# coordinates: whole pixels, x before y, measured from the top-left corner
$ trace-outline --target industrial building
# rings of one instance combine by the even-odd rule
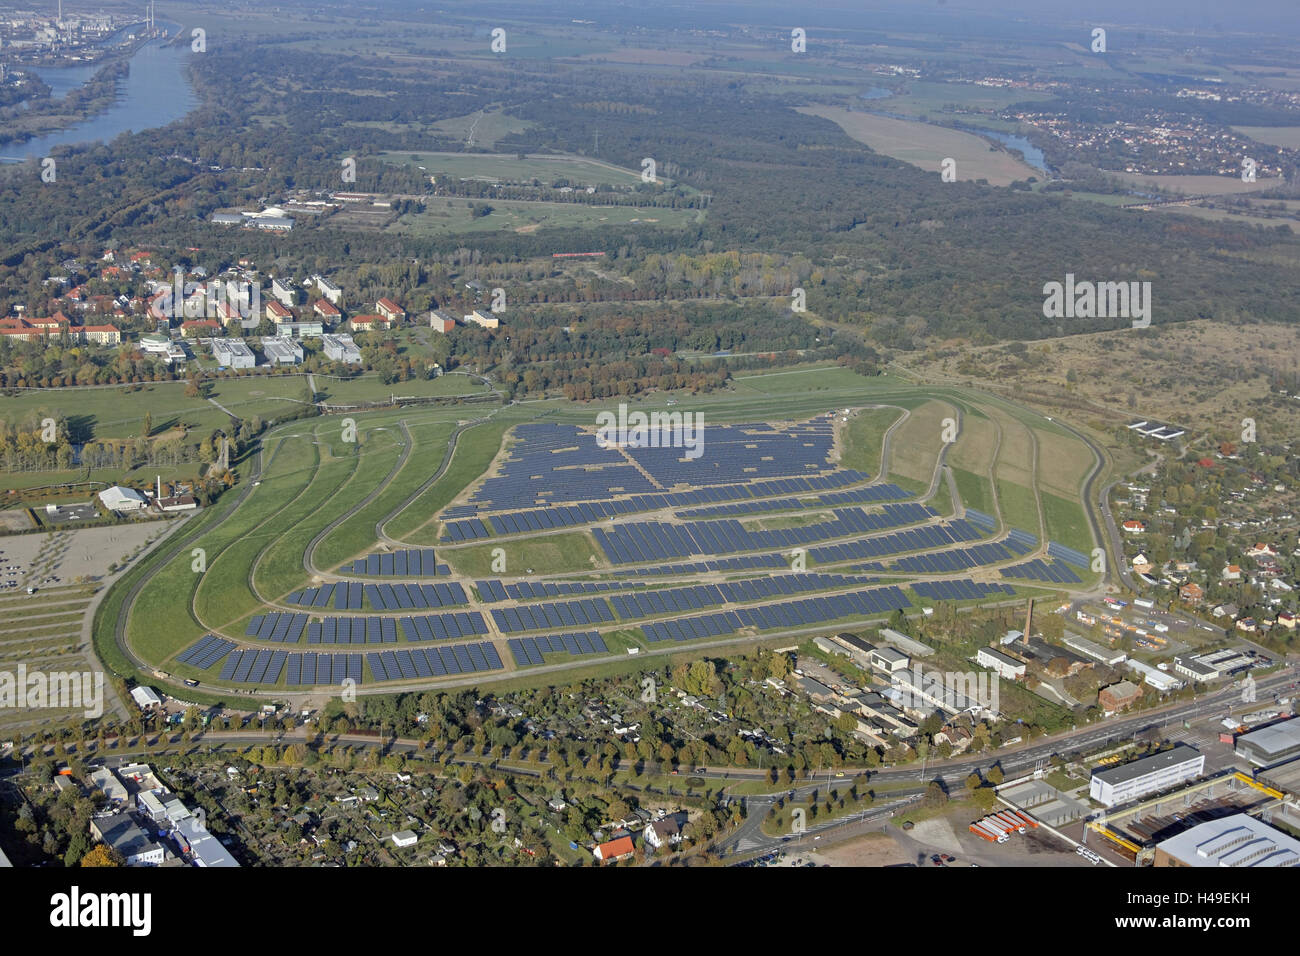
[[[1205,756],[1191,746],[1179,745],[1173,748],[1124,764],[1094,771],[1090,780],[1089,797],[1108,807],[1112,807],[1174,786],[1200,776],[1204,771]]]
[[[879,631],[880,639],[901,650],[913,657],[924,657],[935,653],[932,648],[891,628],[883,628]]]
[[[982,647],[977,652],[976,661],[980,666],[995,671],[1001,678],[1013,680],[1021,678],[1026,674],[1026,667],[1025,663],[995,649],[987,647]]]
[[[1223,649],[1216,652],[1174,657],[1174,671],[1199,682],[1208,682],[1250,668],[1252,661],[1250,657],[1239,651],[1230,649]]]
[[[166,857],[166,850],[162,845],[151,841],[142,829],[125,812],[109,816],[91,819],[90,830],[93,837],[119,853],[128,866],[156,866],[162,864]]]
[[[116,485],[99,492],[99,498],[105,508],[118,513],[128,513],[143,510],[147,507],[147,501],[144,495],[134,489]]]
[[[1108,666],[1115,666],[1127,660],[1127,654],[1121,650],[1114,650],[1103,647],[1077,634],[1067,631],[1062,643],[1067,647]]]
[[[322,345],[325,356],[330,360],[343,362],[349,364],[359,364],[361,360],[361,355],[351,336],[346,334],[322,336]]]
[[[1283,832],[1244,813],[1238,813],[1198,825],[1159,843],[1155,850],[1154,866],[1161,867],[1293,867],[1300,865],[1300,841]]]
[[[872,650],[869,655],[870,666],[876,670],[888,674],[893,674],[906,669],[910,663],[910,658],[905,654],[891,647],[879,647]]]
[[[1162,693],[1182,688],[1185,684],[1182,680],[1155,667],[1135,659],[1128,659],[1125,663],[1126,667],[1141,676],[1145,683]]]
[[[1236,751],[1257,766],[1265,767],[1274,765],[1300,756],[1300,718],[1294,718],[1246,733],[1236,738]]]
[[[237,339],[213,339],[212,344],[213,359],[221,366],[236,369],[246,369],[255,367],[256,361],[254,354],[245,342]]]

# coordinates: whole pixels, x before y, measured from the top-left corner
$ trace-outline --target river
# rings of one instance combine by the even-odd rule
[[[1024,137],[1002,131],[970,124],[960,124],[954,128],[995,140],[1008,148],[1022,154],[1026,163],[1045,174],[1050,175],[1043,152]],[[893,96],[893,91],[884,88],[872,87],[859,94],[860,98],[866,100],[881,100]],[[914,122],[930,122],[917,116],[872,109],[871,112],[897,119]]]
[[[131,58],[129,75],[118,81],[116,101],[108,110],[64,130],[37,137],[22,143],[11,143],[0,146],[0,161],[19,162],[31,157],[45,157],[55,146],[109,141],[122,133],[164,126],[186,115],[199,104],[184,70],[192,53],[188,44],[165,46],[162,39],[154,39],[144,44]],[[60,98],[87,82],[103,64],[30,68],[53,89],[55,98]],[[173,34],[177,26],[164,24]]]

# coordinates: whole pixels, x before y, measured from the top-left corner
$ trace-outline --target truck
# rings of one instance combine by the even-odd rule
[[[1027,824],[1031,828],[1038,828],[1038,823],[1028,814],[1021,810],[1010,810],[1011,815]]]
[[[1155,608],[1155,603],[1153,600],[1146,598],[1138,598],[1133,601],[1134,606],[1149,610]]]
[[[976,821],[970,825],[970,830],[991,842],[1002,844],[1007,842],[1008,838],[1001,830],[990,825],[984,821]]]
[[[1022,834],[1026,832],[1026,827],[1020,820],[1008,811],[1006,811],[995,814],[998,819],[1004,822],[1016,832]]]

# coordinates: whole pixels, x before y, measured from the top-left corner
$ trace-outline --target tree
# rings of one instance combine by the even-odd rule
[[[147,438],[152,434],[153,428],[152,417],[150,412],[146,411],[143,421],[142,432],[142,436]]]
[[[99,867],[104,868],[121,867],[125,865],[125,861],[118,852],[105,844],[99,843],[94,846],[81,858],[80,867]]]

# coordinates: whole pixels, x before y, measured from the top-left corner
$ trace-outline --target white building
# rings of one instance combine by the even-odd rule
[[[418,837],[414,832],[408,829],[393,833],[391,837],[392,841],[397,847],[402,848],[413,846],[418,842]]]
[[[160,706],[163,702],[162,697],[150,687],[140,685],[132,688],[131,693],[132,698],[142,710],[146,710],[154,706]]]
[[[315,276],[315,282],[322,296],[335,306],[341,305],[342,297],[342,289],[325,278],[319,276]]]
[[[271,284],[271,296],[285,307],[292,308],[297,304],[298,290],[290,280],[278,278],[273,278]]]
[[[1026,664],[995,649],[987,647],[980,647],[975,658],[978,665],[994,671],[1001,677],[1005,679],[1015,680],[1024,677],[1026,670]]]
[[[143,494],[133,489],[115,485],[99,493],[100,501],[110,510],[121,513],[128,513],[142,510],[147,507],[147,501]]]
[[[476,309],[469,314],[464,316],[464,321],[466,325],[473,324],[478,325],[486,329],[494,330],[498,328],[500,324],[499,320],[495,315],[486,314],[481,311]]]
[[[106,844],[121,855],[128,866],[156,866],[162,864],[166,858],[166,850],[162,845],[151,841],[142,829],[125,812],[110,816],[93,819],[90,823],[91,835],[98,841]]]
[[[1108,807],[1138,799],[1148,794],[1168,789],[1203,775],[1205,759],[1204,755],[1191,746],[1179,745],[1170,750],[1164,751],[1122,765],[1096,770],[1092,774],[1089,791],[1090,797]]]
[[[301,345],[291,338],[285,337],[264,337],[261,341],[261,348],[269,363],[273,365],[297,365],[303,361],[304,353]]]
[[[1185,684],[1182,680],[1157,668],[1138,660],[1130,658],[1125,662],[1125,666],[1142,677],[1145,683],[1151,686],[1161,693],[1165,693],[1182,688]]]
[[[1156,847],[1155,866],[1220,867],[1295,867],[1300,865],[1300,842],[1293,837],[1245,813],[1238,813],[1197,825],[1161,842]]]
[[[213,359],[221,366],[237,369],[255,368],[256,359],[252,351],[245,342],[237,339],[213,339],[212,344]]]
[[[351,336],[346,334],[326,335],[322,336],[323,351],[327,358],[349,364],[359,364],[361,360],[361,355]]]

